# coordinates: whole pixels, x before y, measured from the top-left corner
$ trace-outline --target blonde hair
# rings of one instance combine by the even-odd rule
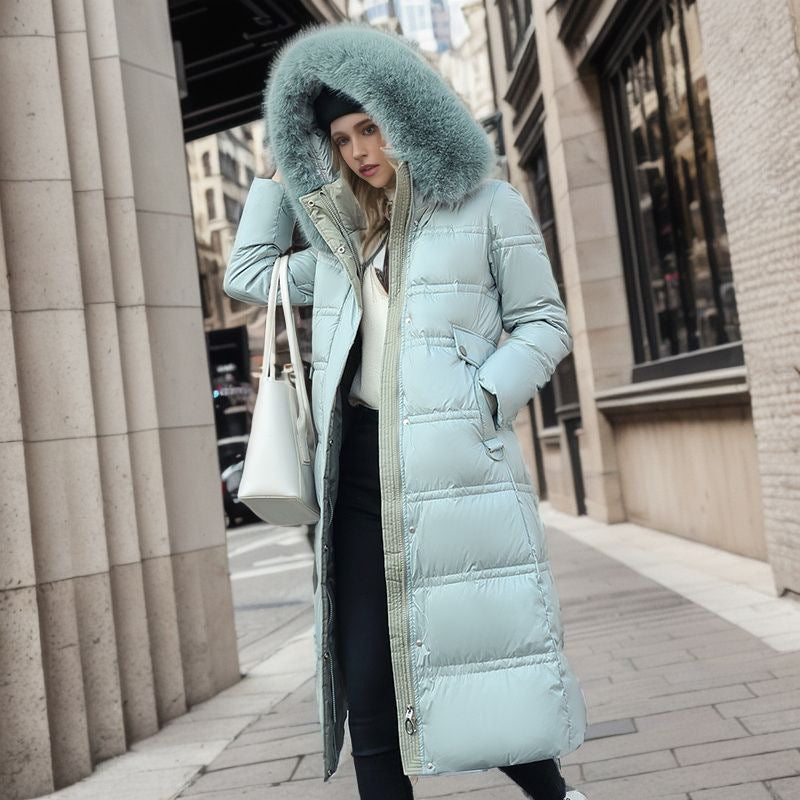
[[[331,137],[330,144],[332,155],[332,163],[335,171],[342,175],[353,193],[366,218],[367,225],[366,230],[362,232],[361,249],[361,257],[363,261],[371,251],[373,244],[389,229],[390,202],[384,189],[374,187],[353,172],[340,154],[339,149]],[[397,169],[397,162],[387,151],[391,151],[388,144],[383,150],[393,167]]]

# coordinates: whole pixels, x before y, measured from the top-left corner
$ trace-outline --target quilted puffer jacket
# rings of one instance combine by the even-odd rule
[[[331,580],[331,519],[337,493],[340,443],[352,409],[346,397],[358,362],[362,300],[356,261],[365,220],[349,186],[332,170],[328,138],[314,127],[311,103],[322,82],[359,100],[394,148],[398,162],[389,246],[390,291],[379,405],[379,459],[385,568],[398,730],[404,771],[409,775],[480,769],[561,756],[582,745],[586,724],[585,697],[563,651],[561,612],[536,496],[512,423],[517,413],[548,380],[573,343],[538,225],[520,193],[507,182],[489,177],[494,157],[490,141],[457,97],[409,40],[354,21],[329,26],[309,25],[286,41],[274,60],[263,95],[267,134],[283,183],[256,177],[247,198],[224,279],[224,291],[236,299],[266,305],[274,259],[290,248],[296,223],[310,246],[289,256],[290,303],[312,306],[312,405],[318,440],[313,467],[321,515],[315,529],[314,607],[318,705],[323,739],[324,780],[338,768],[347,711],[333,625],[336,599]],[[483,388],[497,397],[495,414]]]

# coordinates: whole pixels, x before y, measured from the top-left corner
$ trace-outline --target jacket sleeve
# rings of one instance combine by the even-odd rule
[[[254,178],[244,206],[223,280],[223,291],[237,300],[263,305],[267,305],[273,265],[278,256],[286,252],[292,244],[292,236],[295,220],[284,185],[271,179]],[[309,305],[313,303],[313,292],[317,253],[310,247],[290,254],[288,262],[288,279],[291,305]],[[278,304],[282,294],[278,288]]]
[[[482,387],[497,397],[496,423],[498,427],[511,423],[520,409],[548,382],[559,362],[569,354],[573,343],[565,308],[560,297],[540,229],[522,195],[508,182],[502,181],[495,191],[489,210],[490,240],[489,261],[499,292],[503,328],[509,335],[478,369],[477,379]]]

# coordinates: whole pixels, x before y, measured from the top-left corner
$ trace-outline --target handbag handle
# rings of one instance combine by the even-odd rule
[[[282,300],[290,349],[290,357],[295,378],[295,385],[298,403],[298,431],[305,461],[306,455],[313,454],[316,443],[316,437],[308,394],[306,389],[304,365],[301,356],[294,315],[291,308],[288,274],[289,254],[281,260],[280,276]]]
[[[281,298],[290,350],[290,358],[295,378],[295,388],[297,399],[298,417],[296,421],[296,434],[303,462],[309,462],[316,445],[316,438],[305,381],[305,373],[300,351],[295,323],[290,301],[288,281],[288,268],[289,254],[278,256],[273,266],[268,299],[268,309],[265,330],[264,359],[267,365],[266,379],[276,380],[273,352],[276,344],[276,313],[278,286],[280,282]],[[264,378],[264,371],[262,366],[262,381]]]

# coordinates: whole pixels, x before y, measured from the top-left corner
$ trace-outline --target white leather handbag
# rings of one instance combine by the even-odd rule
[[[277,257],[273,268],[269,292],[262,375],[255,404],[238,497],[263,520],[274,525],[290,526],[317,523],[320,513],[314,481],[313,468],[316,438],[305,381],[305,377],[289,295],[288,276],[288,254]],[[276,379],[273,358],[278,280],[294,376],[294,387],[285,374]]]

